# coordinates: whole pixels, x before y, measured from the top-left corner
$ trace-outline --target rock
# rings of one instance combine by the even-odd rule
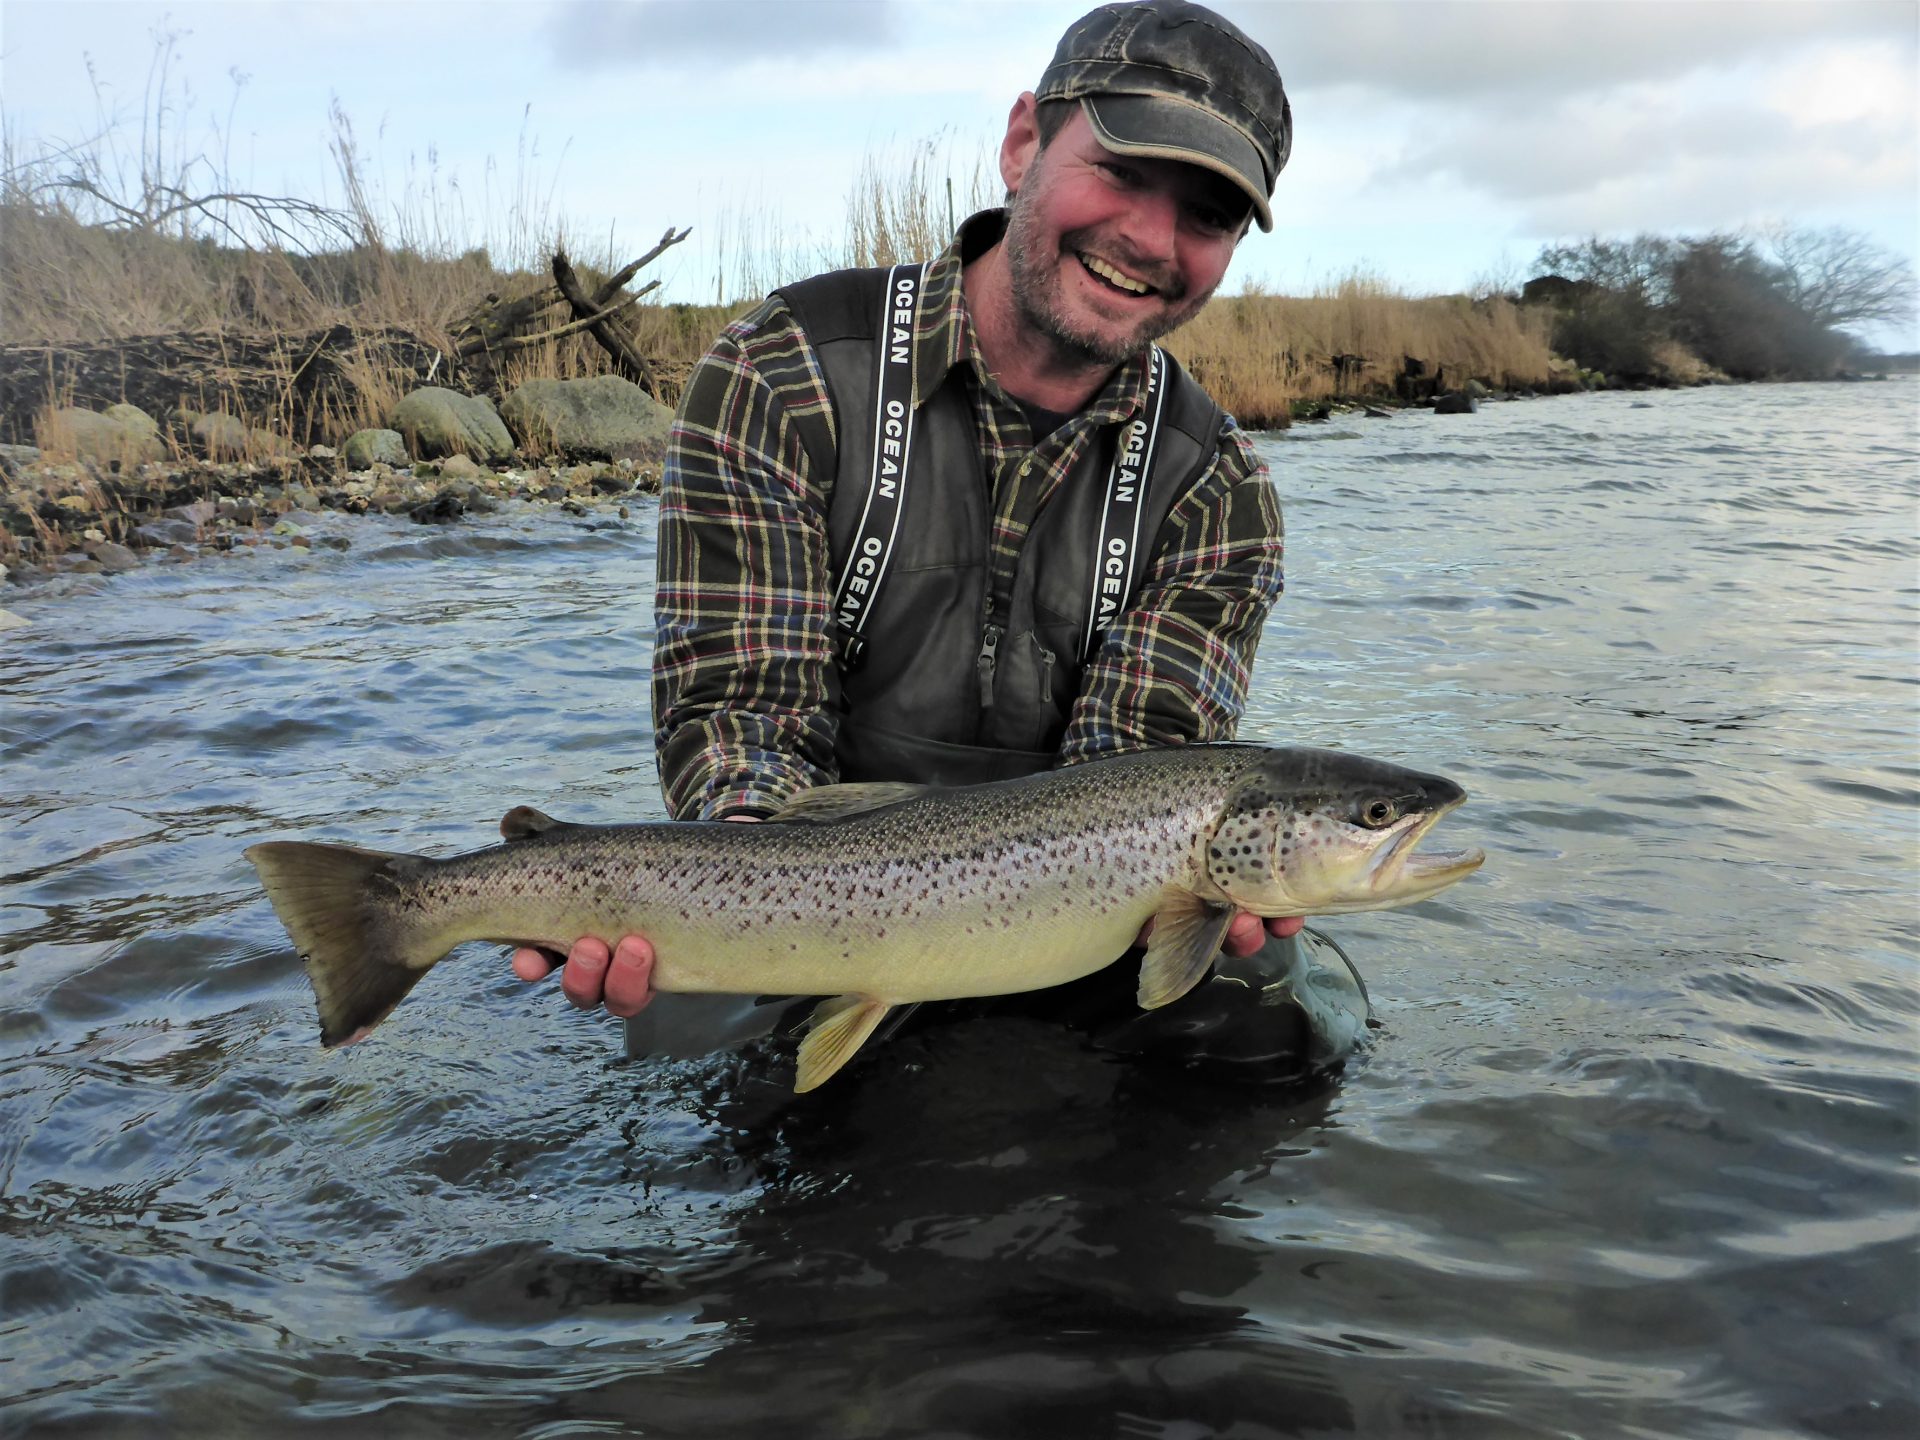
[[[343,451],[346,468],[356,471],[371,469],[377,465],[400,467],[409,464],[405,441],[398,431],[389,429],[363,429],[356,432],[346,440]]]
[[[27,627],[32,623],[18,615],[8,611],[0,610],[0,630],[8,630]]]
[[[410,394],[396,405],[389,422],[403,437],[410,452],[423,458],[435,458],[460,453],[476,455],[489,460],[504,460],[512,453],[513,440],[490,402],[483,397],[468,396],[438,387],[426,387]]]
[[[31,445],[5,444],[0,446],[0,464],[12,469],[16,469],[37,464],[42,460],[42,453],[39,448]]]
[[[298,537],[306,534],[305,530],[300,526],[288,520],[281,520],[274,525],[270,532],[273,536],[290,537]]]
[[[446,459],[439,468],[442,478],[449,480],[471,481],[476,480],[485,472],[466,454],[455,454]]]
[[[604,375],[582,380],[532,380],[519,387],[502,403],[501,416],[530,453],[560,454],[572,458],[659,460],[664,456],[673,413],[632,382],[618,376]]]
[[[310,458],[319,461],[330,461],[338,458],[338,452],[332,447],[321,444],[311,446],[307,453]]]
[[[130,405],[114,405],[105,414],[70,406],[53,411],[40,437],[43,445],[60,450],[69,441],[76,456],[106,465],[129,465],[166,458],[166,447],[156,422],[142,410]]]
[[[242,422],[229,415],[182,411],[178,417],[186,423],[189,438],[198,452],[211,460],[239,459],[247,456],[252,434]]]
[[[175,516],[164,516],[137,526],[134,535],[145,544],[154,546],[191,544],[198,538],[199,526],[189,520]]]
[[[1433,413],[1437,415],[1471,414],[1477,412],[1478,404],[1474,398],[1463,392],[1449,392],[1439,396],[1434,400]]]
[[[449,490],[442,492],[431,499],[412,508],[408,512],[411,519],[421,524],[445,523],[458,519],[465,513],[466,507],[457,494]]]
[[[1464,388],[1465,395],[1472,400],[1477,401],[1489,398],[1491,393],[1489,388],[1476,379],[1469,378]]]
[[[104,541],[88,546],[88,552],[105,573],[121,573],[138,568],[139,558],[126,546],[110,541]]]

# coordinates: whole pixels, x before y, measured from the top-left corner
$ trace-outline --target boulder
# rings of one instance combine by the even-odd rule
[[[1471,396],[1463,392],[1449,392],[1436,397],[1433,404],[1433,413],[1437,415],[1470,414],[1477,412],[1478,402]]]
[[[139,560],[132,550],[122,544],[104,540],[87,546],[88,553],[106,573],[120,573],[138,568]]]
[[[508,459],[514,446],[510,435],[490,402],[483,397],[467,396],[440,387],[425,387],[408,395],[396,405],[390,417],[390,426],[401,434],[411,454],[429,460],[463,452],[489,461]]]
[[[529,454],[558,454],[574,459],[631,459],[657,463],[664,455],[674,413],[632,382],[614,374],[576,380],[532,380],[519,387],[503,402],[500,414]]]
[[[290,455],[293,447],[273,431],[247,425],[229,414],[180,409],[172,413],[173,423],[180,429],[195,452],[212,461],[232,461]]]
[[[0,444],[0,468],[9,472],[16,471],[38,464],[42,459],[42,451],[37,447],[28,445],[8,444]]]
[[[42,439],[58,448],[61,441],[69,438],[76,456],[104,464],[130,464],[165,459],[166,447],[157,422],[137,407],[121,403],[101,413],[70,406],[53,411]]]
[[[375,463],[404,468],[409,462],[405,440],[398,431],[389,429],[362,429],[349,436],[344,445],[342,454],[347,469],[354,471],[370,469]]]

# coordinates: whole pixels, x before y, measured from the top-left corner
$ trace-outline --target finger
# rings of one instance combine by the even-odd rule
[[[1229,955],[1242,959],[1255,953],[1265,944],[1267,936],[1261,919],[1245,911],[1238,911],[1230,922],[1221,947]]]
[[[639,1013],[652,1000],[651,975],[655,958],[652,946],[643,937],[630,935],[620,939],[605,977],[604,993],[606,1009],[618,1017],[629,1018]]]
[[[1295,916],[1269,918],[1265,924],[1266,932],[1276,938],[1286,938],[1296,935],[1305,928],[1305,917]]]
[[[543,979],[564,962],[564,957],[555,952],[533,947],[516,948],[512,954],[511,966],[514,974],[523,981],[534,982]]]
[[[596,1009],[602,1001],[605,977],[610,959],[610,951],[605,942],[592,937],[577,940],[569,954],[562,975],[562,988],[568,1000],[577,1008]]]

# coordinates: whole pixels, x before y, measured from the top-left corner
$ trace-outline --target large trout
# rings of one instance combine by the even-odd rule
[[[651,983],[661,992],[826,995],[799,1050],[797,1090],[811,1090],[840,1069],[895,1004],[1024,991],[1066,983],[1112,963],[1153,919],[1137,999],[1147,1009],[1173,1002],[1207,974],[1236,907],[1263,916],[1308,916],[1396,906],[1428,897],[1481,865],[1481,851],[1417,852],[1419,840],[1466,796],[1452,781],[1359,756],[1319,749],[1207,744],[1140,752],[998,783],[946,789],[896,785],[827,786],[805,794],[769,823],[671,822],[602,826],[569,825],[522,806],[501,822],[506,844],[442,859],[327,844],[264,842],[246,851],[309,971],[326,1046],[356,1041],[394,1009],[425,971],[464,941],[566,948],[581,935],[645,934],[657,953]]]

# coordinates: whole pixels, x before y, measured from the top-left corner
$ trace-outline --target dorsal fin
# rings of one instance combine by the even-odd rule
[[[822,822],[885,807],[925,793],[934,787],[904,782],[869,782],[821,786],[799,793],[768,818],[772,822]]]
[[[559,821],[535,808],[522,805],[510,810],[500,821],[500,830],[503,838],[510,842],[531,839],[557,831],[585,828],[575,823]]]

